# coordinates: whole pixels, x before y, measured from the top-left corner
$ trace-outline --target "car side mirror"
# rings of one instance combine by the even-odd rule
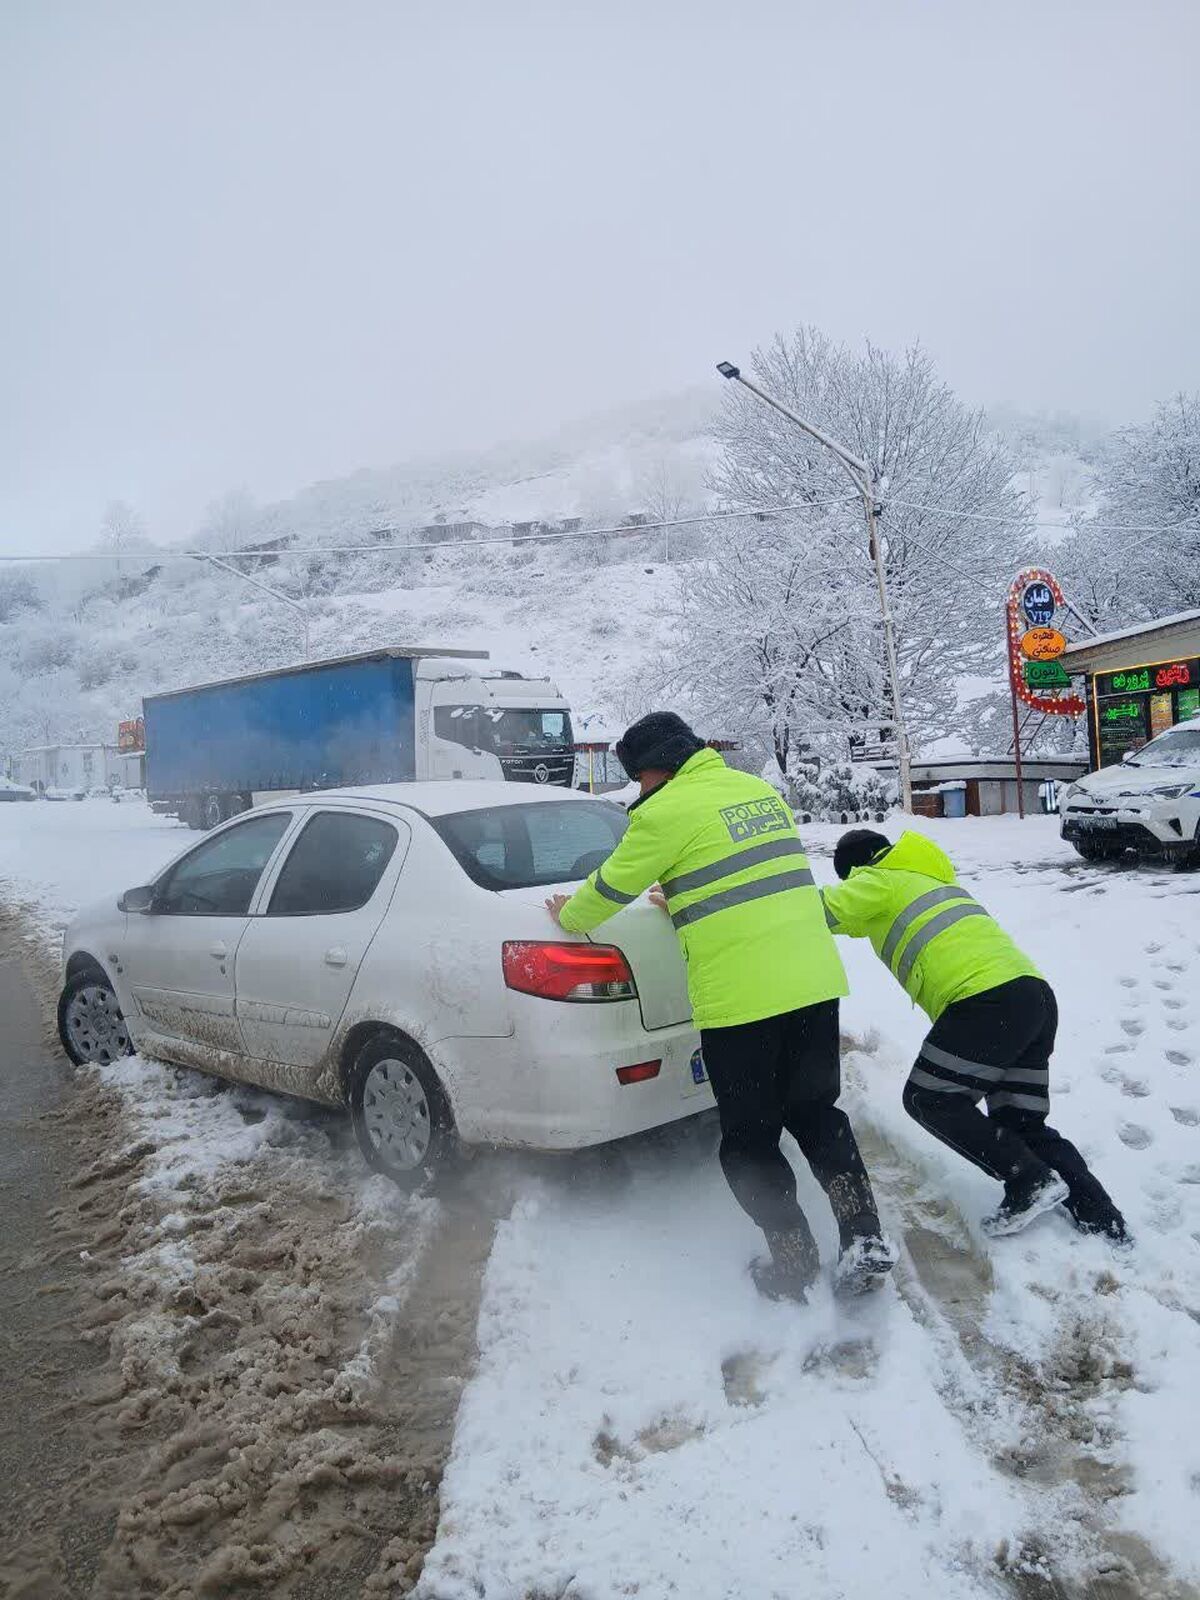
[[[121,897],[118,903],[118,909],[126,913],[148,914],[153,911],[155,898],[155,889],[152,884],[128,889]]]

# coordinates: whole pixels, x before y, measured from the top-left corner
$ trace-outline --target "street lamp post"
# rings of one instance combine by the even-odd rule
[[[909,745],[901,697],[894,628],[877,523],[880,508],[878,480],[869,464],[746,377],[730,362],[719,362],[716,369],[724,378],[737,382],[763,402],[787,418],[834,455],[846,471],[863,503],[870,553],[874,564],[882,615],[888,672],[894,711],[902,809],[912,812],[911,764]]]
[[[310,655],[309,618],[307,605],[269,586],[247,573],[208,553],[204,552],[197,555],[197,559],[203,560],[249,584],[274,599],[288,606],[300,615],[303,631],[303,660],[308,661]]]

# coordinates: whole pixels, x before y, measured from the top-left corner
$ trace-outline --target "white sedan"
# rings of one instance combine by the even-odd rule
[[[690,1018],[685,969],[669,919],[644,899],[624,909],[592,938],[564,934],[543,907],[547,894],[581,881],[612,850],[628,821],[618,806],[582,795],[482,781],[402,784],[299,796],[255,809],[219,827],[176,859],[154,881],[80,913],[67,932],[58,1029],[73,1061],[107,1062],[134,1048],[164,1060],[349,1109],[366,1160],[408,1188],[435,1174],[458,1143],[564,1150],[602,1143],[695,1113],[713,1104]]]

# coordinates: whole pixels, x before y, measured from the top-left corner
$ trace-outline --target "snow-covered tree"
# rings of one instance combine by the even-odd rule
[[[1098,467],[1099,498],[1094,520],[1081,520],[1061,564],[1073,598],[1097,623],[1114,627],[1200,606],[1200,394],[1181,394],[1158,406],[1149,422],[1120,430],[1109,443]],[[1147,526],[1167,531],[1146,533]]]
[[[811,747],[833,759],[847,756],[854,737],[891,720],[878,595],[860,501],[839,462],[800,429],[737,388],[727,395],[723,426],[724,454],[713,484],[729,505],[766,508],[787,505],[803,509],[737,525],[683,579],[679,616],[680,686],[686,677],[697,705],[727,720],[738,705],[742,727],[758,729],[784,768]],[[910,732],[919,746],[956,729],[959,684],[966,678],[1001,672],[1003,661],[1003,599],[1007,582],[1026,556],[1030,514],[1026,501],[1011,488],[1012,462],[1005,448],[938,378],[928,355],[916,348],[898,356],[869,345],[859,354],[835,344],[811,328],[755,353],[756,381],[868,461],[882,487],[881,543],[895,621],[903,700]]]
[[[102,518],[100,536],[103,547],[118,556],[135,549],[144,547],[147,543],[145,526],[139,515],[127,501],[117,499],[109,503]]]

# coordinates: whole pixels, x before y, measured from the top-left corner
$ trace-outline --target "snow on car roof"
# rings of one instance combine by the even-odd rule
[[[280,805],[298,799],[308,802],[334,799],[391,803],[408,807],[428,815],[444,815],[462,811],[540,802],[567,801],[595,798],[581,791],[555,786],[514,783],[502,780],[457,780],[401,782],[312,792],[293,797],[280,797]]]

